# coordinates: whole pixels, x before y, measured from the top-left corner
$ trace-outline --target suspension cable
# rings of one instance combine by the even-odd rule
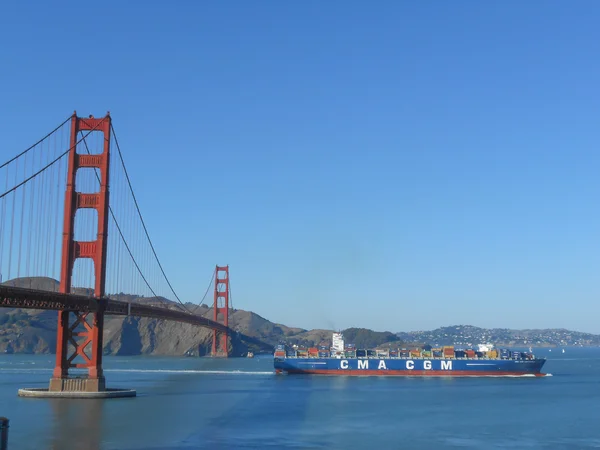
[[[233,304],[232,297],[231,293],[232,293],[230,280],[228,277],[228,284],[229,294],[228,292],[229,298],[229,305],[231,312],[231,324],[233,324],[229,326],[229,328],[235,331],[236,330],[232,327],[235,325],[234,317]],[[229,310],[228,313],[229,315]]]
[[[212,285],[214,280],[214,276],[216,271],[216,267],[215,270],[212,271],[211,277],[209,283],[202,299],[200,303],[194,309],[193,313],[195,313],[199,307],[203,304],[206,297]]]
[[[144,282],[148,288],[157,299],[159,296],[152,288],[144,275],[141,270],[123,234],[120,226],[113,211],[109,203],[109,210],[110,214],[114,221],[122,241],[124,244],[137,270]],[[94,167],[94,172],[99,183],[101,183],[100,176],[98,173],[98,169]],[[87,144],[84,138],[83,142],[85,147],[88,154],[92,154],[91,153]],[[186,308],[187,313],[188,312]]]
[[[37,172],[32,175],[11,189],[0,195],[0,199],[1,199],[10,193],[16,190],[20,187],[26,183],[39,175],[65,156],[81,142],[91,133],[96,130],[97,127],[103,123],[105,119],[104,118],[95,125],[88,133],[75,143],[75,145],[69,148],[55,159]]]
[[[159,267],[171,291],[181,305],[183,305],[186,310],[191,313],[184,304],[179,297],[172,286],[161,264],[151,240],[144,221],[136,198],[134,193],[130,179],[126,168],[122,154],[114,128],[111,122],[111,128],[115,141],[120,159],[128,184],[131,193],[134,201],[135,206],[139,216],[146,236],[150,245],[152,251]]]
[[[15,160],[28,152],[46,139],[59,129],[69,121],[73,116],[74,115],[71,115],[62,123],[37,142],[16,156],[11,159],[0,166],[0,170],[1,169]]]

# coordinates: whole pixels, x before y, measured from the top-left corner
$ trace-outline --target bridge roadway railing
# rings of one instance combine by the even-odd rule
[[[203,317],[186,312],[167,308],[114,300],[109,298],[98,299],[94,297],[75,294],[66,294],[4,285],[0,285],[0,307],[30,309],[57,310],[65,310],[85,312],[97,312],[103,305],[105,314],[116,315],[127,315],[176,321],[213,329],[220,331],[232,333],[230,329],[222,324]]]

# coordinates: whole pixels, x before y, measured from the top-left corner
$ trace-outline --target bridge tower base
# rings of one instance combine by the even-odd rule
[[[215,274],[214,303],[213,307],[214,313],[214,321],[218,322],[219,314],[222,314],[224,326],[228,327],[229,301],[229,266],[216,266]],[[213,328],[212,350],[211,357],[223,357],[227,358],[229,356],[228,345],[228,332],[219,332]]]

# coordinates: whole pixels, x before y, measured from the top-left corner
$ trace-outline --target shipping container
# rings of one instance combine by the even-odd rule
[[[366,350],[362,349],[358,349],[356,352],[357,358],[363,358],[367,356],[367,354]]]
[[[463,350],[455,350],[454,354],[455,358],[465,358],[466,356],[466,352]]]
[[[367,357],[376,357],[376,353],[375,350],[372,350],[368,349],[367,352]]]
[[[497,359],[498,357],[498,351],[494,349],[495,350],[491,350],[486,353],[486,356],[491,359]]]
[[[326,351],[319,351],[318,355],[320,359],[321,358],[329,358],[330,356],[330,352]]]
[[[406,358],[410,357],[410,351],[407,349],[401,349],[400,352],[400,357]]]
[[[442,358],[443,356],[443,354],[441,350],[433,350],[432,352],[432,356],[435,358]]]
[[[471,349],[467,349],[466,351],[465,349],[465,353],[468,358],[474,358],[475,356],[475,351]]]
[[[345,353],[345,357],[348,358],[356,358],[356,351],[352,350],[353,351],[346,351]]]

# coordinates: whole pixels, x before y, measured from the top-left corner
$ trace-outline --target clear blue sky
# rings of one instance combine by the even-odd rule
[[[75,110],[82,115],[111,113],[146,220],[166,269],[183,299],[196,302],[202,295],[215,264],[230,264],[234,307],[252,310],[273,321],[306,328],[359,326],[392,331],[426,329],[457,323],[490,327],[565,327],[600,333],[600,303],[600,5],[597,1],[561,2],[393,2],[316,1],[298,2],[114,2],[91,3],[3,2],[0,6],[0,122],[2,162],[31,144]]]

